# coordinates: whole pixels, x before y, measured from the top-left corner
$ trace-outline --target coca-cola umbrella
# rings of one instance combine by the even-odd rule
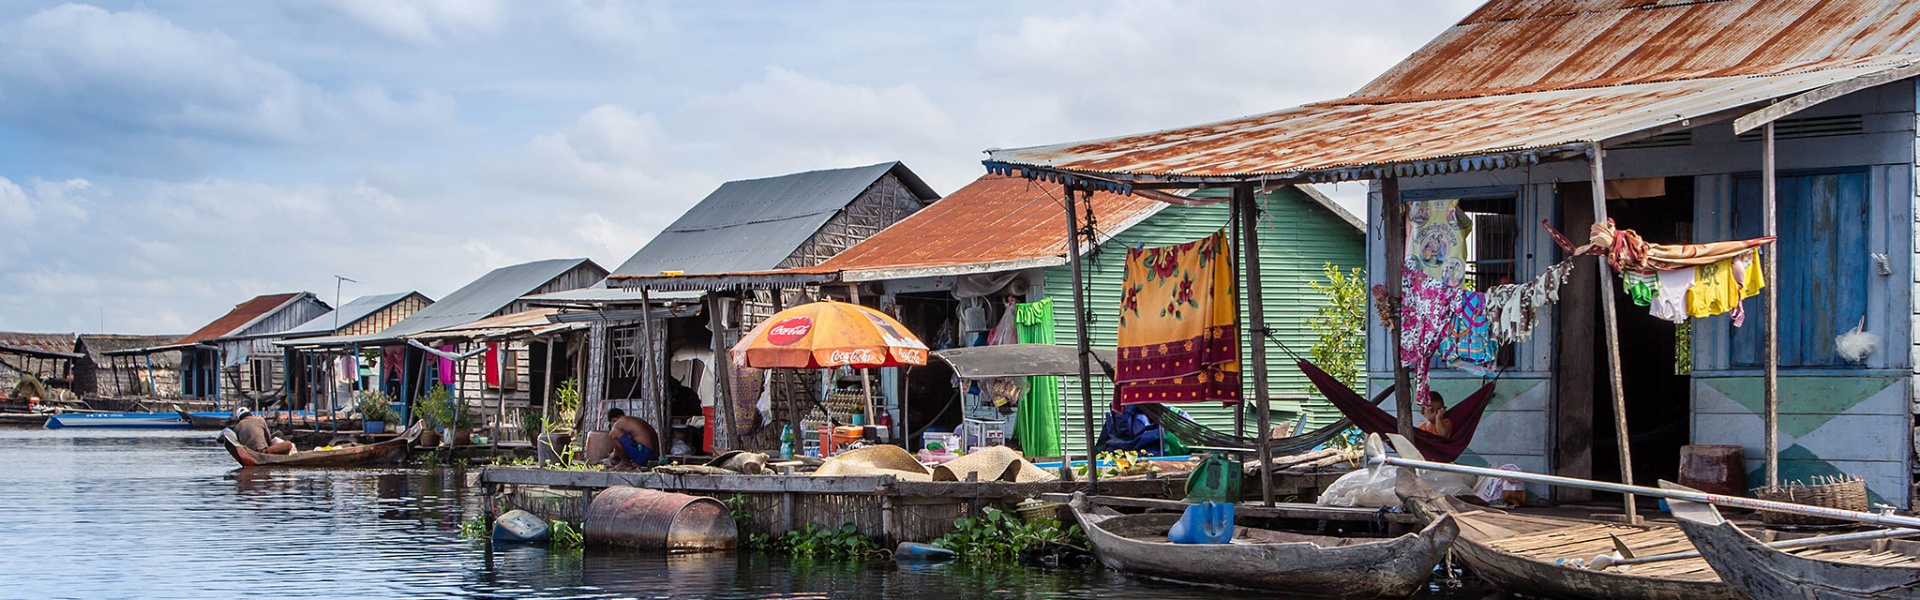
[[[929,348],[893,318],[877,310],[856,304],[825,300],[786,309],[764,320],[731,347],[734,364],[758,368],[868,368],[926,365]],[[862,380],[868,415],[873,413],[871,392],[863,371]]]

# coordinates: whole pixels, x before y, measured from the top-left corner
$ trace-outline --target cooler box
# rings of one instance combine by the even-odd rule
[[[820,454],[823,458],[832,455],[842,447],[862,439],[865,427],[860,426],[841,426],[833,427],[823,426],[818,429],[820,436]]]

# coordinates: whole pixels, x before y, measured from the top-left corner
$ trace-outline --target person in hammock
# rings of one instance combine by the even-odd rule
[[[1443,437],[1450,437],[1452,433],[1452,423],[1446,418],[1447,406],[1441,394],[1436,391],[1428,391],[1428,403],[1421,409],[1425,422],[1418,425],[1418,429]]]

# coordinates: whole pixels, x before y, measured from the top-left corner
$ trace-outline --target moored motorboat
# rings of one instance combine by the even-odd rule
[[[1879,600],[1920,598],[1920,557],[1886,548],[1885,543],[1859,542],[1846,546],[1811,547],[1788,549],[1774,548],[1724,519],[1714,505],[1669,499],[1669,505],[1676,520],[1704,558],[1727,583],[1754,600],[1806,599],[1819,600],[1863,599]]]
[[[186,429],[192,426],[177,413],[171,412],[143,412],[141,413],[65,413],[48,416],[44,425],[46,429],[79,428],[152,429]]]
[[[1509,513],[1492,509],[1468,506],[1443,495],[1403,470],[1395,490],[1413,513],[1428,521],[1453,517],[1461,532],[1453,547],[1454,553],[1474,574],[1506,592],[1546,598],[1572,598],[1594,600],[1737,600],[1743,597],[1731,587],[1700,557],[1615,568],[1592,568],[1586,563],[1623,545],[1644,556],[1693,550],[1692,545],[1678,527],[1666,525],[1631,525]]]
[[[193,428],[198,429],[220,429],[225,428],[230,420],[231,413],[225,412],[191,412],[183,410],[176,410],[176,414]]]
[[[1137,576],[1188,583],[1271,591],[1298,598],[1379,598],[1406,597],[1424,588],[1458,532],[1451,518],[1441,517],[1417,532],[1390,538],[1373,538],[1299,534],[1237,526],[1230,544],[1176,544],[1168,540],[1168,532],[1181,515],[1169,513],[1124,515],[1093,505],[1078,493],[1069,505],[1077,516],[1099,560],[1107,567]]]
[[[389,464],[401,462],[408,456],[408,446],[425,430],[424,421],[419,421],[398,437],[372,444],[344,447],[327,450],[312,450],[283,455],[258,453],[240,444],[235,433],[230,428],[220,431],[219,441],[242,467],[267,466],[332,467]]]

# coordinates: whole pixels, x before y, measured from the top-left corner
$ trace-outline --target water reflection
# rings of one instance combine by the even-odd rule
[[[552,552],[540,547],[489,547],[458,537],[458,522],[480,510],[479,489],[469,474],[449,469],[238,469],[205,432],[110,432],[0,428],[0,520],[11,532],[0,539],[0,597],[154,598],[263,597],[318,598],[756,598],[1005,597],[1106,598],[1151,596],[1168,600],[1274,597],[1133,580],[1102,569],[975,569],[952,565],[901,567],[888,562],[861,564],[804,561],[753,553],[661,555],[602,549]]]

